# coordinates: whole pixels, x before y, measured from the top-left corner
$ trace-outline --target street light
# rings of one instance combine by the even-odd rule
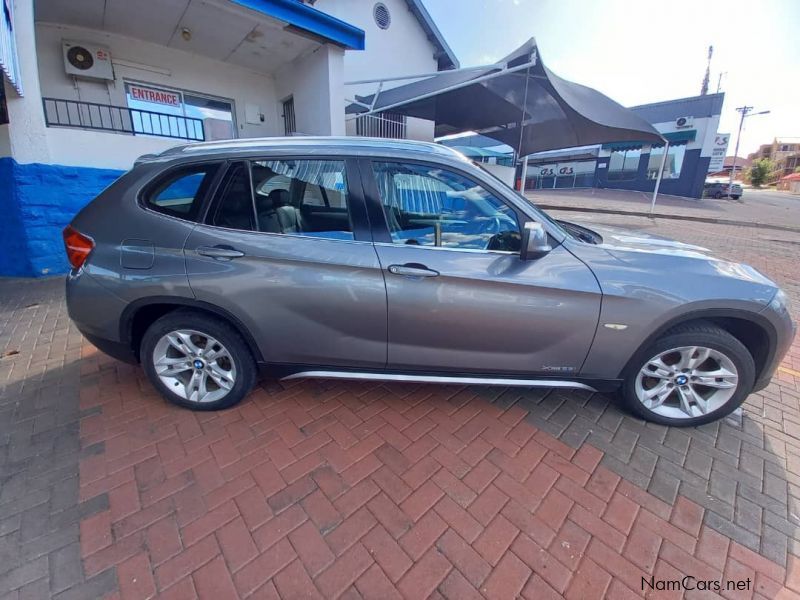
[[[734,179],[741,132],[745,118],[751,116],[761,115],[770,113],[769,110],[762,111],[755,113],[751,113],[753,106],[744,106],[736,108],[736,110],[741,113],[740,123],[737,135],[737,138],[729,182],[728,193],[730,195],[732,188]]]

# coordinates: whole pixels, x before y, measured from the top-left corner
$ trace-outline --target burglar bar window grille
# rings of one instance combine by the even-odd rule
[[[205,140],[204,124],[201,119],[124,107],[72,100],[49,98],[42,98],[47,127],[69,127],[132,134],[141,134],[197,141]]]
[[[407,127],[406,116],[401,114],[387,113],[383,113],[375,115],[367,115],[356,118],[356,132],[358,136],[400,139],[406,139]]]
[[[283,102],[283,113],[285,132],[285,136],[292,136],[296,131],[295,111],[293,97],[291,97]]]

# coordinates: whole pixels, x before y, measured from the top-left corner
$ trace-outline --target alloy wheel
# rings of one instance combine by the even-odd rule
[[[654,413],[668,418],[685,419],[706,415],[725,405],[737,391],[739,374],[732,360],[721,351],[703,346],[683,346],[659,353],[644,364],[638,373],[635,382],[635,392],[638,399],[645,408]]]
[[[236,380],[236,366],[230,353],[222,343],[207,334],[192,329],[179,329],[163,335],[156,344],[153,351],[153,364],[155,372],[165,386],[183,399],[200,403],[213,402],[224,398],[232,389]]]

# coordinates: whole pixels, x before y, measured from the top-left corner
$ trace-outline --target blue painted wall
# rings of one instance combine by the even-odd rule
[[[8,157],[0,159],[0,199],[3,209],[0,221],[0,233],[4,250],[0,255],[0,275],[33,277],[67,272],[68,266],[63,245],[62,230],[82,208],[124,172],[118,170],[39,164],[20,164]]]
[[[702,197],[703,187],[711,157],[700,157],[701,149],[694,149],[686,152],[684,158],[679,179],[663,179],[658,192],[661,193],[699,199]],[[653,192],[655,181],[646,177],[650,153],[641,155],[636,179],[621,181],[614,180],[609,182],[607,178],[608,168],[600,168],[596,170],[595,186],[599,188],[635,190]],[[598,162],[608,163],[608,158],[601,158]]]

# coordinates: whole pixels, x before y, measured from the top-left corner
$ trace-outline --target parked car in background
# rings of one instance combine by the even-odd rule
[[[765,387],[795,335],[784,292],[754,268],[714,258],[703,248],[643,234],[556,221],[458,152],[437,144],[395,140],[295,137],[192,144],[144,158],[77,215],[63,235],[72,269],[66,280],[69,316],[92,344],[111,355],[141,365],[154,386],[171,402],[194,409],[223,409],[241,400],[254,385],[258,367],[281,379],[313,377],[515,386],[568,387],[619,393],[627,408],[643,418],[666,425],[699,425],[733,412],[750,392]]]
[[[729,182],[717,181],[707,181],[704,185],[704,197],[709,197],[717,199],[720,199],[724,197],[729,197],[737,201],[743,194],[743,187],[738,183],[734,183],[732,187],[729,184]]]

